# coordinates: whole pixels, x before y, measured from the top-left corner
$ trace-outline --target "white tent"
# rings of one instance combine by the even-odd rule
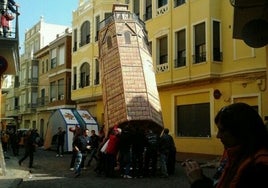
[[[49,150],[52,146],[52,141],[53,137],[57,132],[59,127],[62,127],[66,132],[65,142],[65,146],[64,150],[70,152],[68,151],[72,151],[73,134],[74,133],[68,130],[73,129],[76,127],[74,126],[78,126],[82,129],[88,128],[90,130],[94,129],[97,133],[98,131],[98,125],[94,118],[91,116],[89,112],[85,110],[67,109],[58,109],[51,115],[47,126],[47,129],[45,137],[44,148]]]

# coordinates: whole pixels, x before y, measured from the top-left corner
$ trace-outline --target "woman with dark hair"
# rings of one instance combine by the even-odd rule
[[[218,128],[217,138],[220,139],[225,149],[221,162],[212,180],[203,175],[202,170],[196,161],[187,161],[183,163],[192,188],[208,188],[212,187],[221,188],[236,188],[257,187],[259,188],[264,187],[268,187],[268,133],[263,121],[256,110],[255,110],[250,106],[244,103],[235,103],[221,109],[215,117],[215,123]]]

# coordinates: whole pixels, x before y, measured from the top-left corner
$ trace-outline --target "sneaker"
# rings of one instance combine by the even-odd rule
[[[88,168],[84,167],[81,169],[85,170]]]
[[[57,154],[56,157],[59,157],[59,154]]]
[[[60,155],[60,157],[63,157],[63,155]]]
[[[70,171],[74,171],[74,168],[70,168]]]
[[[125,175],[124,174],[124,178],[129,179],[133,178],[131,177],[133,176]]]

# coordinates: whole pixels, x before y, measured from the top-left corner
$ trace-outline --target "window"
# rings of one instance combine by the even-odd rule
[[[140,6],[140,0],[133,0],[133,10],[134,14],[136,14],[139,18],[140,12],[139,13]]]
[[[43,74],[45,71],[45,63],[46,62],[42,61],[42,68],[41,73]]]
[[[159,8],[167,4],[167,0],[158,0],[158,8]]]
[[[208,103],[202,103],[198,104],[180,105],[176,107],[176,128],[177,136],[186,137],[211,137],[210,128],[210,104]]]
[[[50,100],[51,102],[56,101],[57,97],[55,96],[57,95],[56,91],[57,93],[56,88],[57,90],[56,86],[56,82],[54,81],[55,82],[51,82],[50,85]]]
[[[100,16],[99,15],[95,17],[95,30],[96,28],[95,35],[95,42],[98,41],[99,30],[100,26]]]
[[[168,49],[167,40],[167,36],[165,36],[163,37],[158,39],[159,51],[158,63],[160,64],[164,64],[168,62]]]
[[[19,110],[20,109],[19,102],[19,97],[15,97],[14,100],[15,100],[14,103],[14,108],[15,110]]]
[[[74,29],[73,36],[73,52],[77,51],[77,29]]]
[[[77,86],[77,68],[75,67],[73,67],[73,90],[76,90]]]
[[[150,41],[148,45],[148,48],[150,49],[148,49],[150,54],[152,55],[152,42]]]
[[[222,61],[222,55],[220,47],[221,43],[220,34],[220,22],[214,20],[213,23],[213,61]]]
[[[99,62],[96,58],[95,61],[95,77],[94,84],[97,85],[100,83],[100,79],[99,68]]]
[[[31,83],[33,83],[38,84],[39,72],[39,68],[38,61],[34,60],[32,62],[31,72],[32,70],[31,75],[32,76],[28,78],[31,78]]]
[[[111,12],[107,12],[109,13],[105,13],[105,19],[106,19],[113,15]]]
[[[14,87],[17,88],[21,85],[20,84],[19,76],[16,75],[14,79]]]
[[[48,71],[49,67],[48,59],[46,59],[46,73]]]
[[[152,0],[146,0],[145,11],[144,19],[145,21],[152,18]]]
[[[143,33],[142,38],[143,44],[143,48],[149,51],[149,43],[147,35]]]
[[[61,65],[65,64],[65,46],[63,45],[59,47],[59,59],[58,57],[59,61],[58,64]]]
[[[81,67],[80,72],[80,87],[82,88],[86,86],[89,86],[89,82],[90,83],[89,81],[90,75],[89,76],[90,69],[89,64],[85,62]]]
[[[57,65],[57,49],[56,48],[52,50],[51,53],[51,68],[55,68]]]
[[[131,33],[128,31],[124,33],[125,40],[125,44],[131,44]]]
[[[174,7],[180,6],[181,5],[185,3],[185,0],[174,0]]]
[[[194,32],[195,38],[194,43],[194,52],[195,50],[194,59],[194,63],[198,63],[206,61],[206,45],[205,40],[206,42],[205,33],[205,23],[202,23],[195,26],[194,27]]]
[[[176,55],[175,64],[175,68],[185,66],[186,64],[186,44],[185,29],[182,30],[177,32],[176,33]]]
[[[37,106],[38,91],[34,89],[31,91],[31,103],[30,101],[31,105],[30,104],[31,108],[36,108]]]
[[[45,104],[45,89],[41,89],[41,93],[40,106],[46,105]]]
[[[112,46],[112,41],[111,36],[107,36],[107,47],[109,50]]]
[[[60,79],[59,81],[58,79],[58,100],[63,100],[64,98],[64,79]]]
[[[90,23],[91,22],[87,21],[83,23],[81,27],[81,37],[80,46],[84,46],[86,44],[90,43]]]

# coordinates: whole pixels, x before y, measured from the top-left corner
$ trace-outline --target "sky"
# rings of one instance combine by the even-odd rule
[[[45,23],[64,25],[71,27],[72,21],[72,11],[76,9],[77,9],[79,0],[15,0],[18,5],[19,3],[19,10],[20,14],[19,19],[19,29],[20,47],[22,48],[22,52],[20,53],[23,53],[24,46],[25,32],[26,30],[31,28],[39,21],[41,16],[43,16]]]

